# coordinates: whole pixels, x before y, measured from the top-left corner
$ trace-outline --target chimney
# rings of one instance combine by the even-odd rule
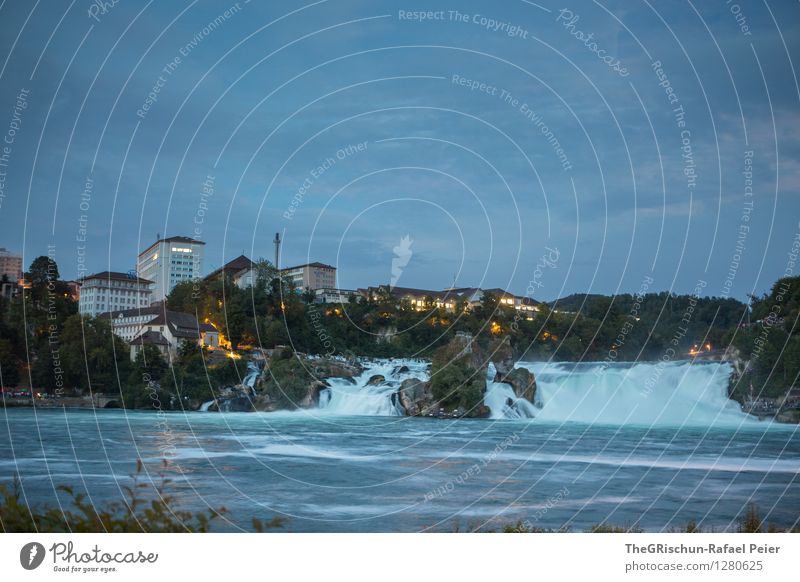
[[[276,232],[274,241],[275,249],[275,258],[274,265],[277,271],[279,268],[280,245],[281,243],[280,234]]]

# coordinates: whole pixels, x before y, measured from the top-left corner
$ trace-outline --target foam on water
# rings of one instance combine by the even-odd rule
[[[331,386],[320,393],[319,409],[322,412],[339,415],[398,416],[405,415],[397,394],[402,381],[411,378],[428,379],[428,364],[424,361],[405,359],[394,359],[390,360],[365,360],[359,363],[364,367],[364,372],[353,378],[331,378],[327,381]],[[383,376],[385,380],[374,385],[368,385],[369,380],[377,375]]]
[[[511,385],[505,383],[492,381],[497,373],[494,364],[490,364],[487,371],[486,390],[484,397],[484,404],[491,410],[491,419],[525,419],[535,418],[538,412],[535,406],[527,400],[516,396]]]
[[[535,374],[537,383],[536,404],[542,408],[537,413],[537,420],[553,422],[577,422],[595,424],[662,426],[679,426],[683,425],[706,426],[716,425],[737,426],[759,421],[742,412],[739,405],[727,397],[728,381],[733,368],[727,362],[679,362],[593,363],[543,363],[519,362],[517,366],[526,368]]]

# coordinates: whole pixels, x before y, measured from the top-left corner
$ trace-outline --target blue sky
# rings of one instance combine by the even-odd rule
[[[87,271],[128,270],[157,235],[198,235],[207,243],[206,272],[241,254],[271,257],[274,232],[284,234],[283,265],[317,260],[337,265],[342,288],[389,283],[395,249],[406,234],[412,239],[411,254],[397,285],[430,288],[461,286],[504,287],[522,295],[536,279],[535,299],[550,299],[574,292],[632,292],[649,276],[652,289],[689,293],[703,279],[708,295],[762,293],[784,272],[800,218],[800,91],[794,66],[800,59],[800,5],[796,2],[743,3],[633,2],[320,2],[118,2],[103,13],[87,0],[56,4],[10,0],[1,4],[0,134],[19,124],[11,145],[0,208],[0,245],[24,254],[26,264],[53,244],[63,277],[78,276],[82,216],[88,233],[85,249]],[[746,152],[752,152],[752,196],[745,196]],[[547,249],[558,249],[559,261],[535,272]],[[657,60],[675,96],[673,104],[653,65]],[[437,12],[422,23],[405,15],[422,9]],[[602,60],[601,55],[625,68],[625,76]],[[147,111],[142,109],[154,87],[159,91]],[[24,88],[26,107],[13,113]],[[91,200],[80,197],[91,178]],[[214,194],[202,193],[210,176]],[[674,108],[683,107],[682,127]]]

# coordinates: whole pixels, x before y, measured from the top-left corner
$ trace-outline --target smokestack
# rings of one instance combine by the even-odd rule
[[[279,269],[280,243],[281,244],[280,234],[276,232],[274,241],[275,249],[275,258],[274,265],[276,269]]]

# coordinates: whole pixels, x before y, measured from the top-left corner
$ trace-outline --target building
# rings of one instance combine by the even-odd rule
[[[102,313],[138,307],[147,307],[151,304],[152,281],[130,274],[117,272],[105,271],[81,279],[80,286],[79,312],[81,315],[96,316]]]
[[[5,248],[0,247],[0,281],[11,282],[16,282],[22,279],[22,257],[14,254]]]
[[[19,284],[15,281],[4,281],[0,280],[0,297],[6,300],[10,300],[18,294],[21,288]]]
[[[361,297],[361,293],[355,290],[349,290],[334,288],[329,288],[320,288],[315,290],[315,298],[314,302],[323,304],[328,303],[348,303],[352,297]]]
[[[514,309],[530,317],[539,309],[538,302],[528,297],[516,296],[500,288],[487,289],[475,288],[450,288],[440,291],[401,287],[380,286],[359,289],[359,293],[371,301],[376,301],[388,294],[396,301],[401,304],[405,303],[416,310],[421,311],[436,308],[454,311],[461,305],[465,309],[473,309],[479,306],[485,294],[490,293],[496,297],[500,305]]]
[[[204,249],[205,243],[188,237],[177,236],[158,240],[139,254],[137,264],[137,274],[153,282],[151,301],[155,302],[162,301],[178,283],[199,279],[202,275]]]
[[[174,358],[184,342],[195,343],[199,345],[217,348],[220,344],[220,338],[219,333],[211,324],[199,323],[196,317],[191,314],[166,310],[161,307],[157,307],[157,315],[141,325],[134,338],[130,341],[131,347],[131,359],[134,361],[145,345],[154,345],[166,358]],[[120,328],[123,322],[119,322]]]
[[[244,289],[254,286],[256,281],[256,264],[250,259],[243,255],[240,256],[227,263],[214,271],[205,278],[207,281],[220,280],[227,276],[238,287]]]
[[[125,341],[130,342],[139,335],[144,325],[153,320],[160,314],[164,312],[164,307],[162,303],[154,305],[138,308],[108,312],[100,315],[109,319],[113,333]]]
[[[314,290],[326,288],[336,288],[336,267],[317,262],[281,269],[281,276],[290,280],[300,290],[307,289]]]

